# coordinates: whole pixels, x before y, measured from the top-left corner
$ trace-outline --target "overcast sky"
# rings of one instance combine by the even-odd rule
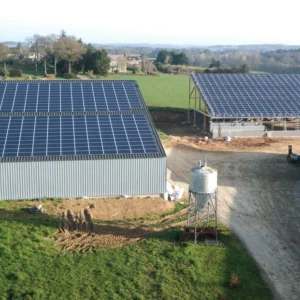
[[[53,33],[58,33],[63,29],[70,35],[74,35],[78,38],[82,38],[84,42],[101,43],[152,43],[207,45],[226,44],[265,44],[276,43],[296,45],[300,45],[299,19],[300,9],[300,0],[273,1],[265,0],[183,0],[151,0],[147,1],[139,0],[103,0],[87,0],[83,1],[75,0],[52,0],[48,1],[34,0],[29,1],[19,0],[12,1],[1,1],[0,12],[0,41],[23,41],[27,37],[36,33],[42,35]]]

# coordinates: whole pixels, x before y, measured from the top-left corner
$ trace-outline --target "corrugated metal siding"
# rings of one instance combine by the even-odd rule
[[[166,157],[161,158],[129,159],[97,160],[59,161],[14,162],[0,163],[0,199],[31,199],[45,197],[65,198],[87,196],[106,196],[159,194],[165,192],[166,176]]]

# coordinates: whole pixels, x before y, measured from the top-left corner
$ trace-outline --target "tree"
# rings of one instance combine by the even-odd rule
[[[97,49],[90,44],[89,43],[86,47],[86,52],[83,56],[84,71],[87,72],[91,72],[91,70],[94,74],[102,76],[106,76],[110,67],[110,59],[108,56],[107,51],[103,49],[101,50]]]
[[[155,63],[158,67],[160,63],[161,64],[180,65],[188,65],[189,63],[188,59],[185,53],[181,52],[182,53],[176,53],[173,51],[170,52],[166,50],[161,50],[158,54]]]
[[[94,74],[102,76],[107,76],[109,68],[110,68],[110,62],[111,62],[106,50],[104,49],[100,49],[102,50],[97,50],[95,53],[95,66],[93,70]]]
[[[27,41],[30,47],[30,52],[31,50],[34,54],[35,72],[35,76],[37,76],[37,68],[38,62],[40,59],[42,55],[42,52],[44,55],[44,49],[45,37],[41,36],[37,34],[35,34],[31,37],[27,38]]]
[[[188,65],[189,63],[188,59],[185,53],[181,52],[182,53],[172,53],[172,64],[177,65]]]
[[[83,56],[84,72],[89,72],[93,71],[93,70],[95,63],[95,52],[97,49],[90,44],[89,43],[86,47],[86,52]]]
[[[63,28],[60,33],[60,37],[67,37],[67,36],[66,32]]]
[[[142,64],[142,71],[149,74],[152,73],[153,73],[157,72],[157,68],[156,67],[153,63],[153,62],[148,59],[149,58],[143,57]]]
[[[243,64],[241,67],[241,72],[244,73],[249,73],[250,69],[248,65],[247,64]]]
[[[168,63],[169,52],[166,50],[162,50],[158,52],[155,63],[157,64],[159,63],[164,64]]]
[[[44,63],[44,74],[47,75],[47,59],[50,49],[50,39],[49,41],[48,37],[42,37],[44,36],[40,37],[40,42],[39,40],[40,48],[40,54],[42,59],[43,57]]]
[[[86,51],[85,47],[77,41],[75,37],[60,37],[57,42],[56,45],[57,56],[61,59],[68,61],[68,72],[72,74],[72,63],[73,63],[81,59],[83,55]]]
[[[216,61],[213,57],[209,66],[209,68],[220,68],[221,66],[221,65],[220,61]]]
[[[48,50],[49,54],[53,56],[54,64],[54,71],[55,77],[57,74],[57,61],[58,57],[57,52],[57,47],[56,45],[59,38],[59,36],[55,34],[51,34],[47,36],[48,46]]]
[[[6,63],[7,57],[9,53],[9,48],[7,46],[0,44],[0,57],[3,63],[4,72],[4,76],[6,76]]]

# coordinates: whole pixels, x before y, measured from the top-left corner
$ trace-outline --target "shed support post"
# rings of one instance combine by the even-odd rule
[[[196,111],[197,107],[196,102],[196,87],[194,90],[195,95],[194,100],[195,100],[194,103],[194,122],[193,126],[196,127]]]
[[[191,102],[191,79],[189,75],[189,97],[188,110],[187,123],[190,123],[190,112],[191,106],[190,108]]]

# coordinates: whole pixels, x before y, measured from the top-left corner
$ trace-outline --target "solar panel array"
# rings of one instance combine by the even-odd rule
[[[133,82],[117,82],[105,81],[101,82],[97,81],[93,82],[50,82],[40,83],[24,82],[20,82],[6,83],[0,83],[0,112],[54,112],[111,111],[121,111],[130,110],[134,108],[142,108],[141,103]]]
[[[293,117],[300,116],[300,75],[277,75],[245,74],[192,74],[192,77],[201,96],[205,103],[208,113],[214,118],[234,118],[257,117],[267,118],[280,117]]]
[[[147,109],[138,91],[136,84],[131,81],[102,81],[80,82],[76,81],[70,82],[60,82],[10,82],[0,83],[0,159],[15,158],[28,158],[66,156],[123,155],[132,156],[137,155],[154,155],[161,154],[161,148],[153,130]]]

